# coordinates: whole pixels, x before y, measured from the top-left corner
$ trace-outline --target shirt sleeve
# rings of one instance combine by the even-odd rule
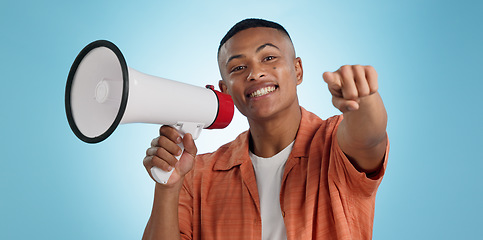
[[[353,165],[342,150],[341,150],[337,140],[337,129],[343,117],[339,117],[332,133],[332,137],[329,170],[329,176],[335,181],[337,185],[341,186],[352,194],[368,197],[374,195],[383,178],[387,164],[389,148],[389,141],[387,141],[386,151],[384,157],[380,170],[375,174],[369,177],[363,172],[359,172]]]

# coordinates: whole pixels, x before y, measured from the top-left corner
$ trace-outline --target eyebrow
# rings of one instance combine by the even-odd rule
[[[263,49],[268,46],[276,48],[276,49],[280,50],[280,48],[275,45],[271,43],[266,43],[262,45],[257,48],[255,52],[257,53],[261,51]],[[233,60],[234,59],[241,58],[245,56],[243,54],[239,54],[237,55],[232,56],[227,60],[226,65],[227,67],[229,63],[229,62]]]
[[[245,55],[240,54],[238,55],[231,56],[228,60],[227,59],[226,66],[228,66],[229,62],[233,60],[234,59],[240,58],[244,56]]]
[[[262,45],[257,48],[256,51],[257,53],[266,47],[269,46],[273,47],[279,50],[280,50],[278,47],[271,43],[266,43]]]

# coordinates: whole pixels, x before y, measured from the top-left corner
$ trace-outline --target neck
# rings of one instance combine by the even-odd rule
[[[301,111],[299,105],[288,114],[283,114],[283,116],[258,121],[249,119],[250,131],[250,149],[256,156],[268,158],[275,155],[286,147],[295,140],[296,135],[298,131],[301,119]]]

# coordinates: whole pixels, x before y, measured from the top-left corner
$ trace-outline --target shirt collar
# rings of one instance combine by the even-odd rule
[[[223,146],[218,150],[220,155],[216,158],[218,159],[214,165],[213,170],[228,170],[245,162],[249,162],[251,165],[249,154],[249,131],[245,131],[238,136],[234,141]],[[297,158],[304,157],[308,157],[310,144],[314,134],[323,122],[319,117],[301,107],[302,116],[301,119],[301,123],[298,130],[292,151],[291,156]]]
[[[249,154],[249,131],[245,131],[238,136],[235,140],[221,147],[217,151],[219,155],[213,167],[213,170],[228,170],[238,165],[240,165],[247,160],[250,161]]]
[[[301,107],[302,116],[300,125],[296,137],[293,149],[291,153],[293,157],[308,157],[311,143],[315,134],[322,124],[323,120],[313,113],[308,111]]]

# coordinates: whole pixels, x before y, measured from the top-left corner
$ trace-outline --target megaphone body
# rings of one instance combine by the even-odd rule
[[[132,123],[151,123],[174,126],[183,135],[189,132],[195,140],[199,135],[202,129],[217,129],[226,127],[231,122],[234,111],[233,101],[230,96],[215,90],[211,87],[205,88],[175,81],[142,73],[128,66],[121,52],[112,42],[100,40],[89,44],[79,53],[70,70],[67,81],[65,97],[65,103],[67,119],[72,130],[78,138],[87,143],[97,143],[103,141],[112,134],[119,124]],[[150,171],[158,183],[167,183],[172,172],[166,172],[154,166]]]

